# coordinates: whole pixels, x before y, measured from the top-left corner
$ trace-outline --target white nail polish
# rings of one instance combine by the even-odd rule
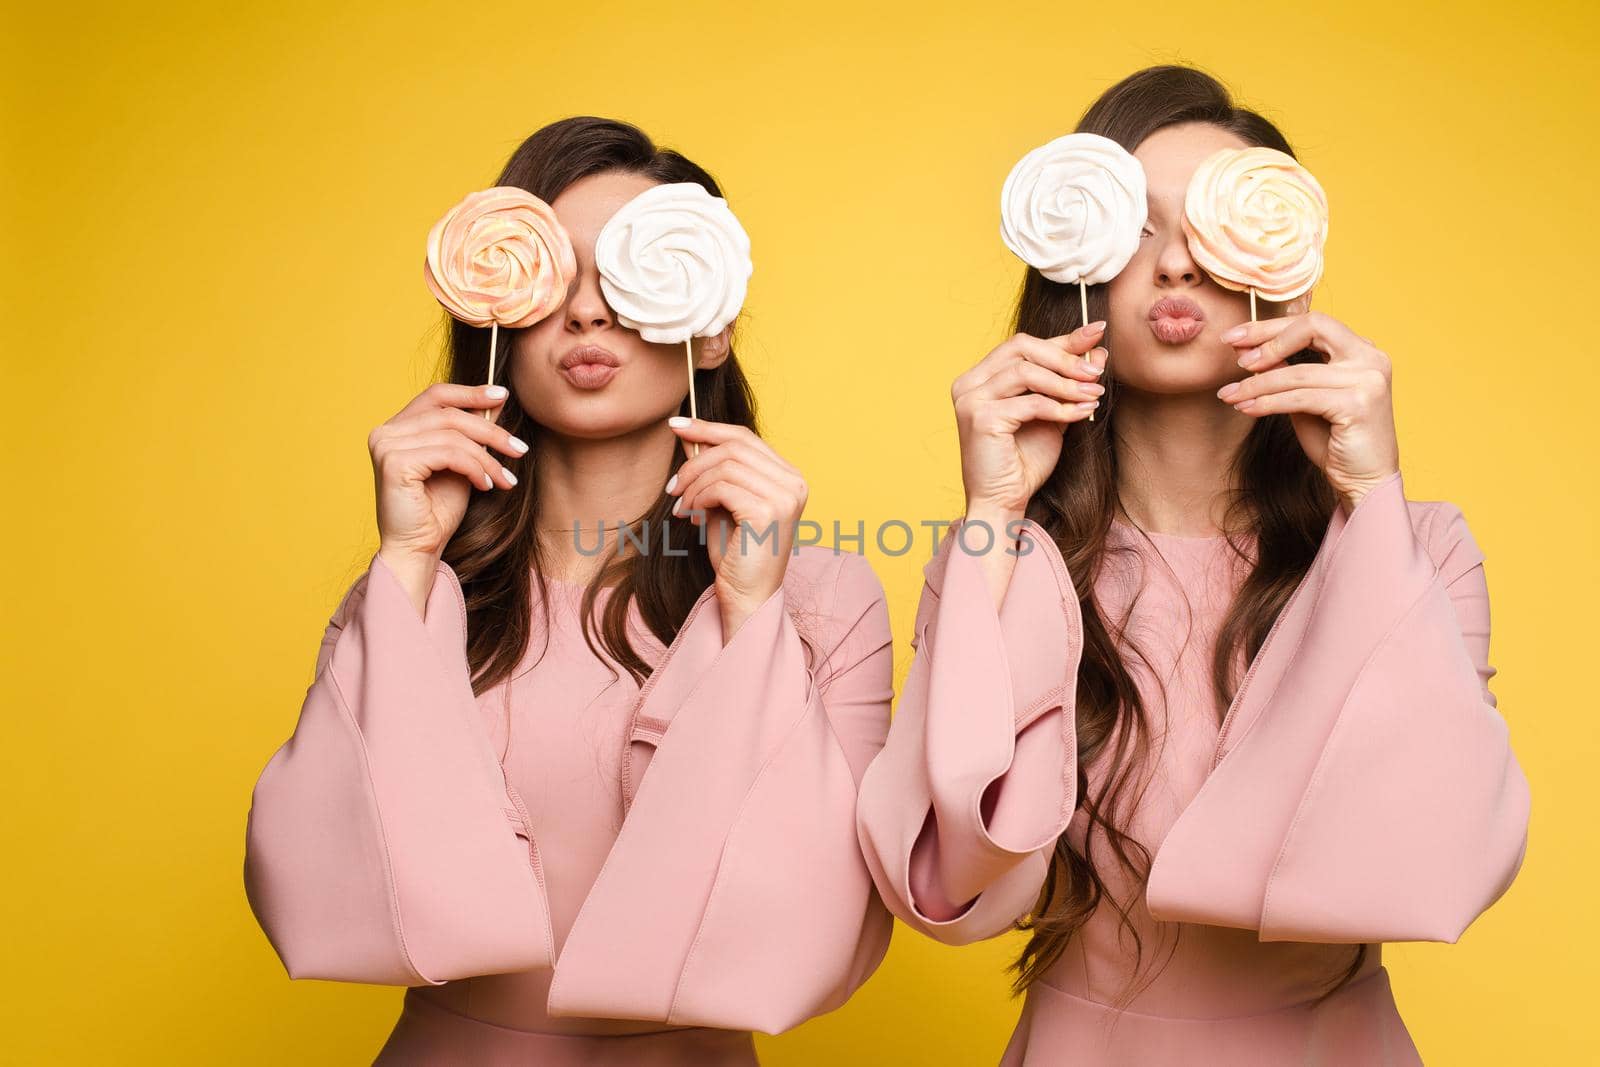
[[[664,491],[669,494],[673,491],[679,478],[675,472],[666,484]]]
[[[689,426],[692,420],[690,418],[682,416],[673,416],[668,419],[668,425],[679,428]]]

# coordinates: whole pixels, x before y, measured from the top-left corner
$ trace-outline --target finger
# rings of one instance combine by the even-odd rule
[[[495,449],[503,455],[518,457],[527,454],[528,446],[502,426],[456,407],[443,407],[422,410],[403,418],[393,420],[392,425],[395,431],[410,434],[441,428],[455,429],[475,442]]]
[[[707,506],[701,498],[710,485],[726,483],[739,486],[764,503],[763,511],[778,514],[793,506],[794,501],[788,497],[785,489],[734,458],[728,457],[703,472],[683,487],[678,501],[674,506],[674,513],[681,515],[688,509]]]
[[[719,480],[700,488],[696,503],[685,506],[685,512],[694,511],[698,513],[689,516],[694,525],[703,525],[710,510],[720,507],[734,517],[735,529],[741,521],[749,524],[753,536],[766,534],[767,529],[776,519],[763,511],[761,498],[742,486]],[[772,550],[776,552],[776,540],[769,540]]]
[[[776,455],[751,447],[751,443],[743,439],[737,439],[707,448],[679,465],[665,491],[670,494],[680,493],[698,477],[730,458],[738,458],[752,469],[760,472],[778,486],[803,494],[806,482],[798,471],[782,461]]]
[[[1231,403],[1291,388],[1304,387],[1341,388],[1354,383],[1358,374],[1347,365],[1313,363],[1280,366],[1225,385],[1216,392],[1219,398]]]
[[[957,378],[952,388],[953,396],[969,391],[987,380],[1002,367],[1016,361],[1026,349],[1039,356],[1038,362],[1047,365],[1053,353],[1061,353],[1070,364],[1072,356],[1082,357],[1093,348],[1105,332],[1105,322],[1089,323],[1068,334],[1046,339],[1023,333],[1015,334],[990,351],[978,364]]]
[[[448,382],[438,382],[430,385],[403,407],[396,417],[407,416],[419,411],[447,407],[455,407],[475,411],[494,408],[504,404],[509,395],[504,386],[479,385],[475,386]]]
[[[472,457],[481,471],[489,475],[491,479],[507,486],[516,484],[515,475],[486,450],[448,427],[414,434],[398,434],[384,441],[385,449],[403,453],[442,447],[453,449],[459,449],[461,453]],[[475,473],[472,477],[475,483],[482,483]]]
[[[1059,376],[1085,382],[1097,382],[1103,374],[1107,353],[1103,347],[1092,347],[1083,355],[1069,354],[1048,340],[1028,339],[1033,343],[1016,347],[1016,359],[997,367],[995,373],[975,388],[979,392],[1013,367],[1022,364],[1033,364],[1044,368]]]
[[[743,454],[751,456],[753,462],[759,462],[781,471],[786,471],[796,477],[800,477],[800,471],[775,450],[770,443],[749,427],[735,425],[736,432],[732,440],[724,443],[734,446]]]
[[[1065,377],[1037,364],[1020,360],[1001,371],[969,395],[969,403],[981,404],[1031,391],[1062,401],[1072,402],[1095,399],[1104,394],[1104,387],[1098,383]]]
[[[748,432],[713,447],[710,451],[739,457],[753,468],[767,472],[776,481],[798,481],[803,480],[799,471],[780,456],[760,436]]]
[[[974,421],[974,428],[982,432],[1015,433],[1022,425],[1037,421],[1060,424],[1064,429],[1067,424],[1084,420],[1098,407],[1098,401],[1064,403],[1035,393],[993,402],[982,418]]]
[[[1248,399],[1233,405],[1237,411],[1252,416],[1291,413],[1313,414],[1333,422],[1342,415],[1347,405],[1348,391],[1341,389],[1313,388],[1294,388]]]
[[[668,421],[668,425],[681,439],[715,445],[734,440],[758,441],[759,437],[749,428],[745,426],[685,416],[672,416]]]
[[[1246,348],[1239,357],[1239,365],[1258,371],[1277,365],[1290,356],[1307,348],[1326,353],[1332,362],[1356,361],[1358,353],[1370,351],[1369,347],[1344,324],[1319,311],[1275,321],[1283,324],[1270,331],[1253,347]]]
[[[484,463],[488,458],[486,453],[461,443],[459,437],[408,447],[385,450],[375,461],[381,482],[401,482],[407,472],[421,472],[424,480],[435,472],[452,471],[466,477],[475,487],[488,490],[498,485],[506,489],[516,484],[515,476],[496,462],[491,467]]]
[[[769,471],[774,479],[786,485],[805,487],[804,476],[754,431],[747,426],[676,416],[668,423],[681,440],[703,441],[712,444],[712,449],[699,449],[679,466],[679,471],[715,449],[734,450],[755,468]],[[685,477],[679,474],[667,483],[675,488],[685,483]],[[673,425],[675,419],[680,423]]]

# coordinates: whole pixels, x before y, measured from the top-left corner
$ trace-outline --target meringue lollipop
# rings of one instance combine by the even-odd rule
[[[1288,301],[1310,290],[1324,271],[1323,251],[1328,231],[1328,202],[1321,185],[1294,157],[1270,147],[1223,148],[1205,159],[1191,177],[1186,192],[1182,224],[1192,256],[1219,284],[1236,291],[1250,291],[1252,321],[1256,321],[1256,294],[1273,301]]]
[[[1080,132],[1061,136],[1029,152],[1011,169],[1001,192],[1001,237],[1013,253],[1052,282],[1079,285],[1082,324],[1088,323],[1087,286],[1112,280],[1127,264],[1137,250],[1147,213],[1146,179],[1141,163],[1117,142],[1097,134]]]
[[[547,203],[518,186],[499,186],[470,193],[435,223],[428,235],[424,275],[429,290],[453,317],[472,326],[491,326],[488,381],[494,383],[498,327],[523,328],[542,320],[560,305],[577,270],[571,239]]]
[[[637,330],[646,341],[686,345],[691,415],[697,417],[692,338],[716,336],[732,322],[743,305],[753,268],[748,236],[724,198],[714,196],[696,182],[657,184],[634,197],[609,219],[596,239],[595,258],[603,294],[622,325]]]

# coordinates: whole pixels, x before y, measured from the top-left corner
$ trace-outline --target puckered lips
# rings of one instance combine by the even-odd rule
[[[563,376],[577,388],[596,391],[606,385],[618,372],[621,365],[620,359],[608,349],[595,344],[585,344],[577,347],[562,356],[559,362],[559,369]]]
[[[1171,345],[1185,344],[1197,337],[1203,330],[1205,318],[1204,313],[1197,303],[1187,297],[1169,296],[1160,299],[1149,309],[1148,320],[1152,332],[1160,342]]]

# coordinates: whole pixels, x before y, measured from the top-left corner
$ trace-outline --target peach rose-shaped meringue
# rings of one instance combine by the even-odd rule
[[[1328,230],[1328,204],[1324,191],[1315,178],[1292,157],[1274,148],[1223,148],[1205,159],[1192,175],[1186,193],[1182,223],[1193,259],[1222,286],[1237,291],[1253,290],[1265,299],[1282,302],[1304,294],[1319,280],[1323,270],[1323,250]]]
[[[696,182],[655,185],[634,197],[609,219],[596,239],[595,258],[603,294],[623,325],[638,331],[646,341],[680,344],[695,336],[714,336],[732,322],[742,306],[753,269],[749,238],[724,198],[714,196]]]
[[[433,225],[428,235],[424,277],[429,289],[453,317],[475,326],[527,327],[543,319],[562,302],[577,268],[570,237],[547,203],[518,186],[499,186],[470,193]]]
[[[1136,252],[1147,211],[1146,181],[1142,165],[1117,142],[1096,134],[1078,132],[1059,137],[1025,155],[1009,173],[1001,193],[1001,237],[1013,253],[1053,282],[1098,284],[1114,279]]]

